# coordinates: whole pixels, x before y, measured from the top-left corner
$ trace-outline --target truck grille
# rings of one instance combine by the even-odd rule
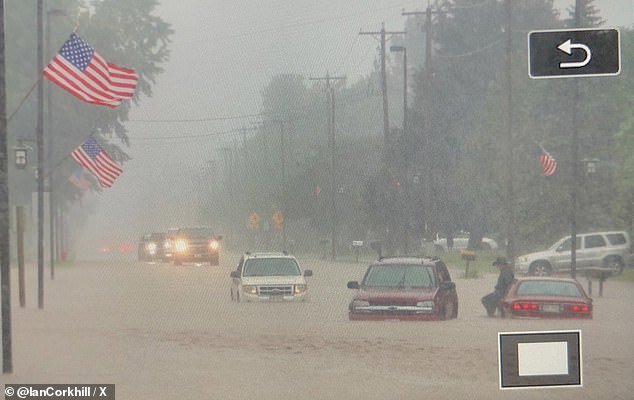
[[[370,301],[370,306],[387,306],[385,307],[394,306],[402,307],[409,306],[416,306],[417,303],[414,301],[415,302],[391,301]]]
[[[292,285],[269,285],[265,286],[259,286],[259,295],[264,296],[287,296],[292,295],[293,291]]]

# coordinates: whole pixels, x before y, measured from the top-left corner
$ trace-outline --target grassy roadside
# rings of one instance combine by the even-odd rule
[[[445,262],[450,269],[454,271],[459,271],[455,278],[481,278],[486,274],[497,274],[499,271],[492,264],[496,257],[505,255],[503,251],[479,250],[475,252],[475,260],[469,262],[468,275],[467,274],[467,262],[462,257],[460,251],[444,252],[429,255],[435,255]],[[360,253],[357,260],[356,254],[348,252],[337,254],[337,260],[332,262],[369,264],[377,259],[375,252],[370,252],[366,251]],[[634,267],[626,267],[622,275],[612,278],[617,281],[630,282],[634,283]],[[301,254],[314,258],[324,258],[324,254]],[[330,259],[329,254],[325,259]]]
[[[444,252],[443,251],[428,255],[437,256],[452,270],[460,271],[456,277],[465,278],[465,276],[469,278],[478,278],[487,273],[498,273],[498,269],[492,265],[493,260],[499,256],[504,256],[503,252],[490,251],[486,250],[479,250],[475,252],[475,260],[469,262],[468,272],[468,276],[465,275],[467,270],[467,262],[462,257],[460,251]],[[358,256],[353,252],[338,253],[334,263],[352,263],[369,264],[377,259],[376,253],[372,251],[362,251]],[[299,253],[295,256],[302,257],[300,256],[330,260],[330,254],[327,254],[325,258],[323,254],[303,253]]]
[[[627,282],[634,282],[634,267],[626,267],[621,275],[613,279],[620,281]]]

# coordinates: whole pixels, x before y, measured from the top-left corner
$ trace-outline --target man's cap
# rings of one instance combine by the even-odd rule
[[[501,265],[499,264],[506,265],[510,265],[509,261],[504,257],[497,257],[493,263],[491,264],[494,266]]]

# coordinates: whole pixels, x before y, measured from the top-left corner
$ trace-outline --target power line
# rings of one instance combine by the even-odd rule
[[[401,8],[401,5],[397,6],[391,6],[374,9],[361,13],[353,13],[345,15],[327,18],[311,20],[275,27],[250,31],[231,35],[219,36],[214,38],[188,41],[184,42],[180,44],[207,43],[213,40],[224,40],[259,35],[263,33],[278,32],[284,30],[318,24],[342,20],[362,15],[366,15],[381,11],[393,9]],[[418,1],[411,1],[412,5]]]
[[[219,121],[232,120],[249,118],[254,117],[258,117],[265,116],[265,113],[258,113],[254,114],[247,114],[230,116],[216,117],[192,118],[185,118],[179,119],[175,118],[171,119],[131,119],[126,122],[129,122],[159,123],[178,122],[196,122]]]

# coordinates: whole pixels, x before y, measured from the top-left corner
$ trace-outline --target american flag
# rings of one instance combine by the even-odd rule
[[[548,177],[554,175],[557,167],[557,162],[544,148],[540,146],[539,161],[543,171],[543,175]]]
[[[76,168],[76,169],[70,177],[68,178],[69,182],[70,182],[78,188],[83,191],[87,190],[90,186],[90,181],[85,177],[83,168]]]
[[[93,104],[103,105],[114,108],[120,104],[122,100],[133,97],[138,80],[138,76],[135,71],[127,68],[123,68],[111,63],[106,62],[92,47],[73,32],[57,54],[43,71],[43,75],[56,84],[80,99]]]
[[[123,171],[119,164],[110,157],[97,142],[94,137],[91,136],[78,147],[74,151],[70,153],[71,157],[76,160],[79,164],[93,174],[97,179],[100,185],[107,188],[111,187],[115,180]]]

